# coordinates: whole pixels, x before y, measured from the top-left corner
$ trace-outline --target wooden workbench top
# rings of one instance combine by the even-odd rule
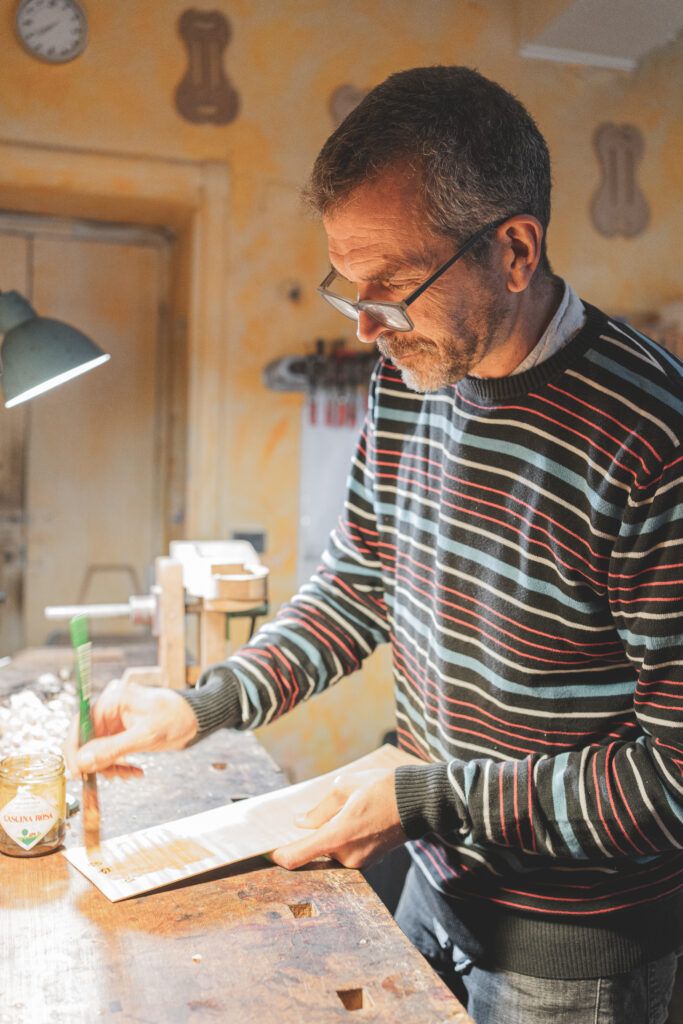
[[[0,983],[0,1024],[134,1024],[216,1024],[319,1024],[368,1021],[401,1024],[473,1024],[460,1004],[398,929],[390,915],[360,873],[324,861],[291,873],[260,858],[207,874],[137,898],[112,904],[57,852],[34,858],[0,857],[0,958],[5,968]],[[284,786],[286,779],[252,734],[222,730],[181,752],[139,755],[145,774],[142,780],[99,779],[102,839]],[[0,672],[0,695],[16,688],[20,676],[29,683],[31,664],[38,673],[62,666],[58,652],[26,652]],[[113,675],[128,663],[126,653],[112,650],[94,663]],[[82,842],[80,815],[70,820],[65,846]],[[79,783],[67,787],[79,795]]]

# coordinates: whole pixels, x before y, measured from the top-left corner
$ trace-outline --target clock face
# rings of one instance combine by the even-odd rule
[[[16,26],[19,37],[27,50],[33,55],[45,61],[59,63],[71,60],[84,50],[87,38],[87,23],[84,12],[75,0],[22,0],[16,14]]]

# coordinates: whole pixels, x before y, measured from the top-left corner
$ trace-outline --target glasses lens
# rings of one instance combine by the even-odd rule
[[[364,302],[361,307],[364,312],[383,326],[399,332],[407,332],[413,330],[413,325],[407,314],[400,306],[389,303],[380,303]],[[355,301],[320,288],[318,292],[331,306],[348,318],[357,321],[359,316],[358,305]]]
[[[355,304],[352,300],[348,300],[335,294],[319,290],[319,294],[332,306],[339,312],[345,316],[353,320],[358,320],[358,315]]]
[[[363,304],[363,311],[379,323],[396,331],[412,331],[413,325],[401,307],[386,303],[373,303],[367,302]]]

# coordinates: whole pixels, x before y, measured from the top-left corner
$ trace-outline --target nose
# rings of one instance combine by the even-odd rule
[[[358,313],[357,338],[363,343],[368,344],[374,344],[380,334],[386,331],[386,327],[378,322],[368,314],[361,310]]]

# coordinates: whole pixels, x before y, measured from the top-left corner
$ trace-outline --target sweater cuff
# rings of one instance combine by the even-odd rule
[[[395,769],[395,792],[401,825],[408,839],[418,839],[431,832],[441,835],[451,833],[457,829],[460,822],[454,806],[454,794],[448,778],[448,767],[446,763],[420,765],[401,765]]]
[[[200,677],[194,688],[181,691],[181,696],[190,704],[198,723],[197,739],[221,727],[234,728],[242,726],[241,697],[241,687],[234,673],[225,665],[219,664],[210,667]]]

